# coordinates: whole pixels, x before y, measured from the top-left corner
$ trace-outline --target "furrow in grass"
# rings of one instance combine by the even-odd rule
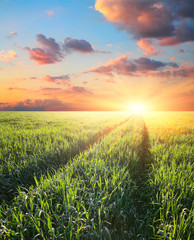
[[[65,239],[133,239],[141,239],[150,235],[150,228],[148,224],[153,219],[149,211],[146,211],[151,208],[150,203],[148,184],[146,169],[142,174],[138,167],[142,167],[140,160],[142,143],[145,139],[141,136],[144,132],[144,125],[142,120],[137,120],[132,124],[116,129],[101,141],[70,164],[60,173],[55,176],[50,177],[37,183],[37,188],[32,188],[28,194],[22,193],[16,200],[17,215],[26,213],[31,214],[31,218],[35,219],[40,222],[36,213],[43,210],[49,214],[48,218],[53,220],[47,222],[44,216],[43,217],[45,224],[38,229],[34,226],[28,225],[27,229],[32,232],[25,234],[43,234],[44,238]],[[49,226],[55,229],[55,236],[49,230]],[[26,199],[24,209],[17,206],[24,205],[23,200]],[[14,224],[9,225],[14,233]],[[64,232],[61,226],[65,226],[66,231]],[[57,205],[59,211],[56,212],[55,205]],[[48,203],[44,206],[45,200]],[[28,218],[25,222],[29,222]]]
[[[6,144],[9,137],[8,132],[3,145],[2,141],[2,147],[3,151],[1,152],[2,156],[0,172],[1,177],[0,180],[0,199],[9,202],[16,196],[18,187],[23,187],[27,190],[31,184],[34,184],[34,177],[39,179],[41,175],[49,172],[51,174],[55,172],[55,170],[65,165],[68,161],[86,150],[100,140],[114,129],[128,120],[128,118],[124,121],[119,121],[126,116],[124,116],[119,119],[117,115],[114,121],[112,119],[112,125],[109,118],[104,121],[95,119],[96,122],[94,127],[90,127],[85,131],[85,127],[89,124],[84,122],[80,124],[79,128],[75,129],[69,128],[71,121],[65,128],[60,125],[64,122],[56,122],[56,126],[48,129],[41,125],[43,127],[35,131],[35,133],[30,130],[25,131],[21,130],[17,131],[15,137],[14,135],[10,136],[12,143]],[[42,122],[38,120],[37,122],[42,125]],[[9,121],[12,123],[14,118]],[[55,124],[54,120],[51,125]],[[32,129],[34,123],[32,121]],[[109,126],[105,125],[109,124]]]
[[[171,118],[166,122],[160,119],[165,118],[162,114],[158,117],[153,114],[153,120],[150,116],[143,119],[137,118],[132,118],[124,124],[115,129],[87,150],[83,152],[54,175],[49,175],[36,181],[36,187],[32,186],[28,192],[20,191],[19,195],[11,205],[2,204],[0,214],[1,223],[0,238],[5,239],[90,239],[135,239],[139,240],[146,239],[193,239],[192,230],[193,216],[193,157],[194,151],[191,141],[192,128],[187,125],[184,130],[176,127],[177,117],[175,123],[170,124]]]
[[[193,239],[192,231],[194,210],[193,205],[193,190],[194,166],[193,162],[194,156],[194,148],[191,143],[191,139],[194,132],[193,126],[192,124],[193,118],[187,119],[186,116],[190,113],[185,114],[185,121],[182,120],[184,114],[178,113],[166,113],[165,115],[161,113],[157,113],[157,119],[155,115],[145,116],[150,136],[150,151],[153,157],[154,161],[152,161],[150,174],[150,185],[152,189],[155,189],[155,193],[152,199],[152,204],[155,211],[155,218],[152,224],[154,239]]]
[[[2,236],[7,237],[14,236],[17,240],[17,236],[23,234],[26,238],[31,239],[30,237],[39,234],[43,238],[47,239],[51,238],[56,239],[104,239],[115,234],[117,222],[114,220],[118,208],[122,213],[122,203],[127,196],[130,197],[133,190],[128,169],[128,164],[135,160],[136,154],[131,152],[133,141],[134,125],[138,123],[129,121],[115,129],[92,148],[81,155],[74,161],[66,166],[65,169],[56,175],[41,181],[39,181],[36,188],[31,188],[28,193],[20,192],[20,194],[13,204],[8,209],[5,205],[1,211],[2,217]],[[10,212],[14,212],[16,216],[25,216],[20,220],[16,220]],[[118,218],[122,219],[122,215]]]

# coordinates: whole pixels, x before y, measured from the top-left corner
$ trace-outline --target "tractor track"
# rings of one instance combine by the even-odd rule
[[[22,176],[26,174],[26,172],[30,171],[33,169],[31,165],[30,165],[26,168],[22,169],[18,174],[20,175],[22,180],[21,181],[15,182],[15,184],[11,186],[11,189],[7,188],[5,183],[7,182],[6,179],[6,175],[4,179],[0,184],[0,189],[2,184],[2,186],[3,192],[0,191],[0,196],[3,198],[0,200],[0,204],[5,200],[7,204],[10,204],[13,200],[18,194],[18,187],[23,189],[24,188],[24,186],[27,191],[31,186],[35,184],[34,176],[38,181],[40,179],[41,175],[45,176],[44,175],[49,171],[50,176],[55,174],[55,170],[57,170],[61,167],[64,167],[70,160],[74,161],[80,154],[84,154],[86,152],[96,144],[100,142],[103,138],[112,132],[112,131],[121,126],[127,122],[131,119],[131,116],[129,117],[123,121],[113,125],[113,126],[107,128],[100,133],[97,134],[88,145],[76,153],[68,157],[60,156],[60,152],[58,156],[57,164],[53,165],[48,165],[48,168],[43,168],[37,175],[37,173],[34,168],[34,171],[35,172],[31,172],[31,176],[29,178],[23,179],[22,178]],[[51,158],[50,162],[47,163],[52,163]]]
[[[132,118],[130,117],[127,118],[127,119],[117,124],[114,124],[113,126],[106,129],[101,133],[96,136],[90,143],[83,151],[80,152],[83,153],[87,151],[96,144],[100,142],[103,138],[112,132],[112,131],[121,126],[127,122]]]

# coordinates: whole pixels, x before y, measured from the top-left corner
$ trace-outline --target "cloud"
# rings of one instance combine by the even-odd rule
[[[165,6],[161,5],[154,5],[159,1],[151,0],[127,0],[129,1],[123,0],[116,1],[112,0],[97,0],[95,6],[96,10],[100,11],[105,17],[109,21],[117,25],[120,29],[124,29],[128,32],[133,34],[136,38],[140,38],[161,37],[168,36],[173,33],[174,29],[173,22],[172,24],[173,19],[170,13]]]
[[[64,59],[65,55],[69,54],[75,51],[76,51],[80,52],[84,54],[96,52],[96,53],[101,51],[95,51],[91,44],[85,40],[74,39],[70,37],[65,38],[64,43],[62,44],[57,43],[55,39],[53,38],[48,38],[46,37],[42,34],[37,34],[36,37],[38,47],[30,49],[29,47],[24,48],[28,53],[30,58],[34,61],[40,65],[49,64],[54,64],[60,62]],[[101,53],[109,53],[103,51]]]
[[[65,51],[65,52],[70,53],[74,51],[77,51],[83,53],[90,53],[94,52],[94,50],[91,44],[85,40],[76,39],[70,38],[72,37],[69,37],[65,38],[64,42],[63,47]]]
[[[27,47],[25,49],[28,53],[31,59],[38,63],[39,65],[50,64],[56,63],[62,61],[64,55],[60,46],[53,38],[47,38],[42,34],[37,34],[36,36],[37,40],[37,44],[41,47],[31,49]]]
[[[172,78],[172,77],[177,79],[178,78],[193,78],[194,76],[194,66],[187,66],[183,65],[176,69],[172,69],[164,71],[161,71],[156,73],[152,73],[149,75],[155,77],[168,78]]]
[[[56,98],[52,99],[43,99],[45,100],[39,99],[35,100],[27,99],[23,101],[17,103],[13,105],[4,104],[0,106],[0,110],[3,111],[63,111],[72,110],[71,105],[72,104],[68,104],[64,103]]]
[[[170,60],[172,61],[176,60],[176,57],[171,57]]]
[[[159,71],[167,67],[175,68],[179,68],[177,64],[172,62],[167,62],[167,63],[147,58],[141,58],[133,60],[129,60],[126,55],[122,55],[121,57],[114,60],[111,60],[107,62],[104,66],[95,67],[90,69],[86,72],[84,73],[93,72],[103,75],[113,76],[113,72],[114,73],[121,75],[133,76],[137,76],[137,74],[144,74],[148,72],[155,71]]]
[[[114,79],[106,79],[105,82],[110,83],[116,83]]]
[[[145,56],[156,55],[160,54],[160,51],[154,48],[152,41],[148,39],[140,39],[137,43],[137,44],[141,49],[145,50],[144,53]]]
[[[25,48],[29,55],[29,57],[40,65],[51,64],[56,63],[61,61],[59,57],[59,59],[53,54],[45,51],[45,50],[38,48],[28,49],[30,48]]]
[[[178,45],[178,44],[190,41],[194,41],[194,21],[187,20],[183,20],[177,27],[175,31],[175,32],[174,36],[172,36],[166,37],[160,40],[159,41],[159,45],[163,46],[167,46],[172,45],[170,46]]]
[[[58,96],[73,95],[92,95],[93,93],[85,88],[84,87],[76,86],[68,86],[70,87],[63,89],[65,88],[42,88],[41,91],[42,91],[44,95],[54,96]]]
[[[176,1],[178,0],[173,0],[170,2],[174,3],[175,7],[177,3],[177,1],[180,5],[178,9],[178,14],[181,14],[179,15],[185,18],[189,18],[193,19],[194,17],[194,9],[193,0],[182,1],[180,0]]]
[[[50,16],[54,15],[54,12],[51,10],[49,10],[45,12],[49,15],[47,16]]]
[[[0,61],[5,62],[10,62],[14,59],[18,57],[15,51],[11,50],[6,51],[2,50],[1,52],[0,50]]]
[[[42,77],[41,80],[42,80],[53,83],[58,84],[69,85],[70,78],[69,75],[55,76],[46,75]]]
[[[30,89],[22,88],[15,87],[11,87],[7,89],[11,91],[13,90],[24,91],[28,91]]]
[[[186,52],[182,49],[180,49],[179,51],[180,53],[184,53]]]
[[[68,91],[74,93],[88,93],[86,94],[90,93],[91,95],[91,92],[87,90],[83,87],[76,86],[72,86]]]
[[[7,36],[7,38],[12,38],[18,35],[18,33],[16,32],[10,32]]]
[[[97,11],[101,12],[108,21],[113,23],[117,28],[126,30],[130,34],[132,34],[135,39],[147,38],[151,38],[160,39],[160,45],[164,46],[167,45],[174,45],[182,42],[193,41],[194,39],[193,33],[194,23],[193,21],[194,17],[194,9],[193,0],[181,1],[183,0],[137,0],[96,0],[95,7]]]

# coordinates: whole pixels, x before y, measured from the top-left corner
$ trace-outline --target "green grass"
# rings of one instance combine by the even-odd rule
[[[11,113],[13,112],[5,113],[0,113],[0,158],[0,200],[11,201],[16,194],[18,186],[28,188],[34,181],[34,176],[38,179],[40,178],[41,174],[45,174],[47,171],[51,172],[57,169],[62,165],[66,164],[67,162],[89,146],[96,139],[111,126],[126,119],[126,114],[119,115],[112,112],[112,121],[110,118],[111,113],[102,117],[102,114],[92,113],[88,114],[76,113],[59,113],[55,114],[49,113]]]
[[[130,114],[124,113],[0,113],[1,139],[5,139],[1,147],[1,179],[7,180],[7,176],[3,170],[7,168],[12,180],[9,181],[10,186],[2,184],[7,191],[14,188],[14,192],[9,199],[2,190],[3,201],[0,212],[0,239],[7,239],[140,239],[192,239],[193,215],[193,169],[194,149],[192,145],[193,133],[193,113],[156,113],[143,116],[133,116],[129,119]],[[32,181],[22,179],[20,173],[18,181],[16,172],[22,173],[23,168],[31,177]],[[59,162],[55,158],[49,157],[56,154],[56,148],[61,149],[58,153]],[[26,168],[23,162],[35,164],[35,167]],[[24,159],[22,157],[27,148],[31,150]],[[16,145],[12,146],[16,139],[20,150],[16,150]],[[77,146],[80,140],[85,144],[81,148]],[[7,156],[11,152],[13,157],[10,161]],[[67,154],[77,147],[74,154]],[[23,153],[19,156],[15,153]]]

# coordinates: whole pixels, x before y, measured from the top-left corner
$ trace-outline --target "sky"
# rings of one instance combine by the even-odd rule
[[[0,111],[129,111],[131,106],[142,103],[148,111],[194,111],[194,5],[193,0],[52,0],[0,0]]]

